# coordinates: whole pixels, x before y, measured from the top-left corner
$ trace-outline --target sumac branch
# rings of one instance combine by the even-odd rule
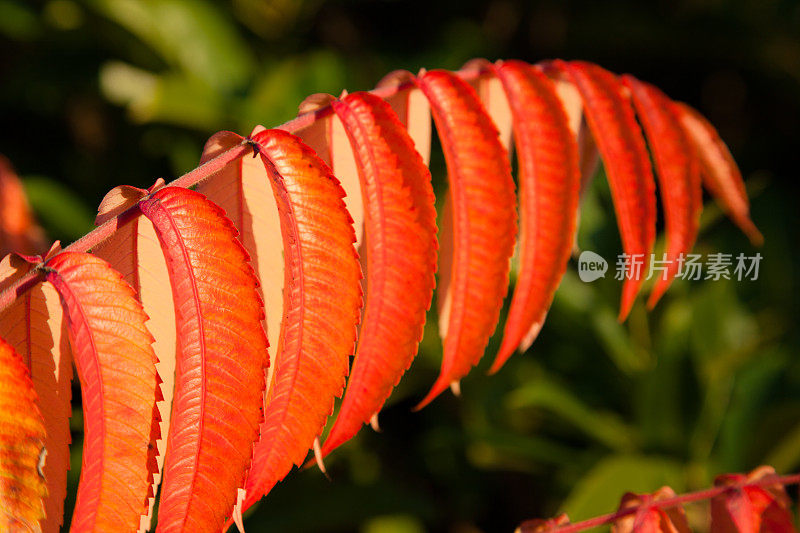
[[[509,265],[515,246],[520,247],[520,269],[501,348],[491,371],[535,341],[564,272],[574,243],[580,199],[601,157],[607,171],[624,250],[630,254],[650,254],[656,235],[655,176],[660,180],[666,224],[667,254],[674,259],[689,251],[697,237],[702,183],[754,243],[762,240],[750,219],[742,177],[717,132],[698,113],[629,75],[620,77],[591,63],[554,61],[537,64],[476,60],[457,71],[392,72],[370,93],[310,96],[301,106],[301,116],[275,129],[256,128],[248,137],[221,131],[207,142],[200,167],[167,185],[160,180],[147,190],[122,185],[109,192],[98,210],[98,228],[61,251],[57,242],[45,256],[8,254],[0,263],[0,335],[9,345],[3,364],[17,372],[0,377],[37,395],[40,410],[19,421],[16,436],[38,442],[45,427],[41,466],[29,449],[16,461],[24,471],[0,495],[5,502],[12,490],[32,495],[31,510],[11,504],[9,521],[39,521],[43,531],[57,531],[61,521],[68,460],[71,364],[76,362],[84,396],[85,445],[74,528],[148,529],[159,484],[163,480],[157,530],[219,531],[235,521],[241,528],[241,514],[305,459],[312,447],[318,462],[375,417],[417,352],[438,269],[439,331],[445,345],[441,372],[420,408],[460,381],[482,357],[497,324],[509,281]],[[2,245],[29,254],[38,232],[20,213],[26,213],[8,167],[0,164]],[[447,162],[449,185],[438,230],[429,172],[432,118]],[[623,285],[620,321],[628,315],[642,284],[632,278]],[[344,391],[341,411],[326,442],[318,441],[336,399]],[[677,271],[672,268],[649,296],[653,307]],[[519,162],[518,192],[511,175],[511,139]],[[18,372],[18,360],[25,361],[31,382]],[[740,489],[760,494],[761,481]],[[653,148],[655,173],[646,146]]]

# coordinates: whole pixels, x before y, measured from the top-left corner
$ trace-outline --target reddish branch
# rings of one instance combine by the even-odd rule
[[[230,163],[246,155],[252,150],[250,142],[246,139],[242,143],[227,150],[211,160],[178,178],[167,185],[189,188],[214,175]],[[68,246],[64,251],[87,252],[112,236],[123,225],[140,215],[138,205],[134,205]],[[0,312],[6,309],[14,300],[41,281],[41,269],[35,268],[0,293]],[[331,114],[332,110],[329,104],[316,110],[302,114],[296,118],[277,127],[279,129],[290,132],[295,132]],[[413,82],[407,82],[392,86],[386,86],[374,89],[370,92],[382,98],[386,98],[414,86]],[[456,73],[466,81],[473,80],[485,74],[487,70],[480,68],[470,68]]]
[[[786,486],[800,483],[800,473],[782,476],[770,475],[754,481],[744,481],[738,484],[721,486],[681,495],[661,500],[652,500],[637,506],[627,508],[579,522],[556,527],[544,530],[548,533],[573,533],[613,523],[624,517],[635,514],[643,507],[662,509],[667,509],[688,503],[696,502],[711,499],[726,492],[744,489],[748,487],[755,487]],[[518,530],[523,533],[534,531],[534,526],[527,526],[524,522]]]

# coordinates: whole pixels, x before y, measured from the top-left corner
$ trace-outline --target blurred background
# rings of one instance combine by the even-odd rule
[[[783,473],[800,469],[800,361],[798,357],[798,167],[800,151],[800,3],[780,0],[576,1],[474,1],[169,0],[0,0],[0,151],[13,162],[49,238],[70,242],[91,229],[95,208],[107,190],[121,183],[147,188],[160,176],[169,181],[196,166],[204,140],[221,128],[247,134],[256,123],[271,127],[293,118],[303,97],[315,92],[368,89],[392,69],[458,68],[471,57],[516,58],[534,62],[546,58],[587,59],[619,73],[630,72],[698,108],[717,126],[743,170],[752,198],[754,219],[766,238],[758,281],[677,281],[652,314],[639,301],[626,325],[615,323],[621,285],[611,276],[591,284],[581,283],[571,264],[540,337],[527,354],[515,356],[496,377],[484,375],[500,341],[493,338],[484,363],[463,381],[460,400],[447,394],[419,413],[410,412],[437,375],[441,354],[433,315],[418,358],[381,415],[382,434],[367,429],[328,459],[329,481],[315,469],[290,474],[245,520],[249,531],[396,533],[510,531],[522,520],[566,511],[574,521],[613,510],[625,490],[651,491],[667,483],[679,492],[709,486],[717,473],[747,470],[767,462]],[[612,259],[621,250],[608,188],[601,176],[584,199],[579,246]],[[745,238],[708,202],[696,251],[755,254]],[[73,416],[72,498],[79,474],[82,419],[78,409]],[[432,169],[437,191],[444,186],[443,158],[434,146]],[[689,508],[695,524],[702,525],[702,509]]]

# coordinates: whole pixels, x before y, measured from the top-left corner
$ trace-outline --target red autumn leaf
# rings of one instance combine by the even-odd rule
[[[355,238],[351,220],[344,206],[342,188],[323,161],[295,136],[280,130],[262,130],[251,137],[256,142],[277,203],[284,249],[285,271],[283,314],[277,357],[270,372],[264,419],[248,477],[241,511],[245,510],[262,497],[296,465],[300,465],[323,428],[333,408],[334,398],[341,394],[354,346],[362,302],[360,286],[361,271],[353,245]]]
[[[462,80],[450,72],[438,70],[423,74],[417,78],[418,85],[429,100],[446,158],[453,209],[452,215],[442,223],[453,227],[453,263],[449,273],[440,265],[441,277],[450,278],[442,298],[440,322],[443,326],[444,352],[441,372],[431,390],[417,408],[425,406],[450,385],[455,384],[479,361],[496,326],[508,284],[509,260],[513,252],[516,233],[516,198],[507,153],[499,141],[497,131],[472,88]]]
[[[436,216],[430,175],[407,132],[387,103],[368,93],[355,93],[333,102],[333,108],[342,121],[356,156],[365,203],[366,271],[367,296],[356,356],[338,417],[321,450],[323,456],[357,433],[361,426],[375,416],[415,356],[433,291],[436,265]]]
[[[763,237],[750,218],[748,198],[741,173],[728,148],[722,140],[714,127],[697,111],[685,104],[675,103],[674,107],[699,157],[702,167],[701,175],[704,186],[715,198],[728,217],[741,229],[754,245],[762,245]]]
[[[13,169],[9,160],[0,154],[0,256],[13,252],[30,255],[44,252],[46,248],[44,232],[35,221],[27,200],[22,184]]]
[[[519,162],[520,206],[520,268],[500,350],[490,372],[496,372],[518,347],[523,351],[530,346],[540,331],[554,294],[565,271],[572,247],[577,215],[580,176],[577,145],[569,126],[567,116],[555,91],[554,85],[541,70],[517,61],[508,61],[498,65],[496,71],[510,102],[514,123],[514,134]]]
[[[103,260],[86,253],[63,252],[47,260],[43,268],[45,279],[55,287],[61,298],[67,320],[70,343],[81,384],[84,416],[84,450],[79,487],[71,527],[76,530],[136,530],[141,515],[146,512],[154,465],[150,451],[157,435],[158,426],[154,421],[157,381],[151,335],[145,326],[146,317],[130,286]]]
[[[655,184],[645,143],[630,103],[622,94],[622,86],[613,74],[594,64],[579,61],[565,62],[558,60],[555,65],[567,74],[580,92],[583,99],[586,117],[603,159],[606,169],[613,198],[624,251],[629,257],[627,272],[628,276],[624,283],[619,316],[621,322],[629,313],[644,278],[644,269],[637,275],[634,262],[639,261],[646,265],[655,239],[656,210],[655,203]]]
[[[655,86],[641,82],[628,74],[621,79],[631,92],[632,99],[653,153],[664,211],[666,239],[665,259],[669,262],[667,268],[658,278],[648,300],[648,307],[652,309],[671,283],[679,268],[681,255],[690,252],[699,231],[699,219],[702,208],[702,195],[699,164],[693,148],[673,110],[672,101]]]
[[[774,468],[767,466],[763,466],[751,471],[748,475],[738,474],[722,474],[715,479],[715,486],[729,487],[726,491],[711,500],[711,533],[791,533],[796,532],[790,510],[791,502],[782,485],[774,485],[756,486],[747,484],[775,475]]]
[[[669,487],[663,487],[652,494],[642,494],[626,493],[622,498],[619,509],[620,511],[636,507],[636,512],[619,519],[612,525],[611,533],[689,533],[690,531],[684,509],[680,506],[674,506],[667,508],[661,508],[653,503],[675,497],[674,491]]]
[[[236,238],[236,231],[221,209],[198,192],[168,186],[139,201],[140,210],[153,224],[167,262],[175,309],[178,349],[172,417],[165,459],[157,531],[219,531],[233,508],[237,488],[243,486],[245,474],[252,457],[252,445],[257,436],[264,390],[264,369],[268,363],[267,342],[261,322],[264,315],[261,301],[256,291],[257,281],[248,261],[248,255]]]
[[[18,353],[0,337],[0,425],[0,520],[0,531],[37,531],[44,516],[44,500],[47,494],[47,488],[42,469],[46,455],[44,421],[37,403],[37,396],[27,367]]]
[[[62,524],[64,501],[67,490],[67,472],[70,466],[70,437],[69,418],[72,412],[71,405],[72,354],[59,295],[51,283],[39,283],[18,297],[11,306],[0,312],[0,335],[12,345],[29,368],[46,430],[45,445],[47,453],[42,471],[47,485],[47,495],[44,503],[46,517],[40,523],[43,532],[57,532]],[[6,256],[0,263],[0,293],[15,281],[28,273],[33,266],[24,259],[14,254]]]

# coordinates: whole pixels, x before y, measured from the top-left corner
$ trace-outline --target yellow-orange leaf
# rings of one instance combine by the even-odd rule
[[[22,359],[7,342],[0,338],[0,531],[41,531],[40,520],[44,518],[44,500],[47,490],[42,470],[46,454],[44,421],[36,402],[36,396],[27,366],[23,363]]]

